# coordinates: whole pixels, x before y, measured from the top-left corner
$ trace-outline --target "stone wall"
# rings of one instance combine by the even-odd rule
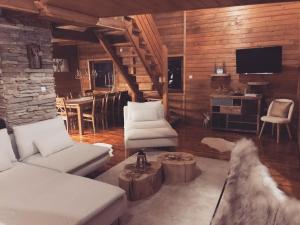
[[[0,18],[0,117],[6,120],[8,127],[16,125],[29,123],[55,117],[56,113],[55,104],[55,88],[52,64],[52,54],[51,31],[48,22],[42,20],[38,17],[34,15],[24,14],[6,11],[1,13]],[[27,56],[26,44],[36,43],[41,46],[42,58],[42,69],[29,69],[29,62]],[[41,90],[45,88],[45,92]]]

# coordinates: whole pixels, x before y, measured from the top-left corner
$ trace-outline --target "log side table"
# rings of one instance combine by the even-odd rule
[[[135,163],[129,164],[126,165],[123,170],[119,175],[119,187],[126,191],[128,200],[133,201],[139,200],[147,197],[157,192],[160,188],[162,184],[162,166],[160,162],[154,161],[150,161],[148,166],[146,170],[144,171],[137,169]]]
[[[164,180],[166,184],[186,183],[193,180],[196,176],[196,162],[195,158],[192,154],[181,152],[176,152],[172,153],[162,153],[158,156],[157,160],[161,162],[162,164],[164,176]]]

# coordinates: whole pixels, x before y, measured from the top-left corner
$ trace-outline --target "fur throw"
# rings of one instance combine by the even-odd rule
[[[251,140],[243,139],[236,143],[231,155],[231,160],[230,173],[227,180],[227,184],[223,196],[216,214],[212,221],[212,225],[289,225],[287,224],[296,225],[296,223],[290,223],[286,222],[287,217],[281,216],[283,222],[276,223],[277,218],[277,214],[285,214],[285,213],[282,207],[286,201],[286,196],[278,189],[276,184],[269,174],[268,170],[260,161],[257,154],[257,148]],[[296,213],[291,212],[294,216]],[[298,215],[300,214],[298,209]]]

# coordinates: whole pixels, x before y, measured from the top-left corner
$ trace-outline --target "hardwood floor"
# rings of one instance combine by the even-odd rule
[[[300,168],[299,153],[296,141],[288,141],[288,138],[284,137],[282,138],[281,143],[277,144],[275,139],[266,133],[259,141],[256,135],[243,135],[238,133],[220,132],[202,128],[192,125],[178,125],[176,128],[179,134],[179,145],[176,151],[181,151],[193,153],[194,155],[225,160],[229,160],[230,156],[230,153],[220,153],[200,143],[203,137],[219,137],[224,138],[227,140],[235,141],[245,136],[254,140],[259,149],[259,155],[261,160],[269,169],[272,176],[277,183],[280,189],[290,196],[293,196],[300,199]],[[100,142],[112,144],[114,149],[114,156],[107,167],[107,169],[115,165],[124,160],[125,156],[123,138],[123,128],[118,127],[107,130],[99,131],[95,134],[88,131],[85,135],[81,136],[73,132],[72,136],[74,140],[87,143],[95,143]]]

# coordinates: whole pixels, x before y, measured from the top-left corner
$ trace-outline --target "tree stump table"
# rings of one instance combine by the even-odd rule
[[[162,166],[160,162],[150,161],[145,171],[136,168],[135,163],[126,165],[123,170],[119,175],[119,186],[126,191],[128,200],[133,201],[139,200],[147,197],[157,192],[160,188],[162,184]]]
[[[186,183],[192,180],[196,177],[196,161],[193,155],[188,153],[180,152],[176,152],[172,153],[162,153],[158,156],[158,160],[162,163],[164,178],[165,183],[170,184],[182,183]]]

